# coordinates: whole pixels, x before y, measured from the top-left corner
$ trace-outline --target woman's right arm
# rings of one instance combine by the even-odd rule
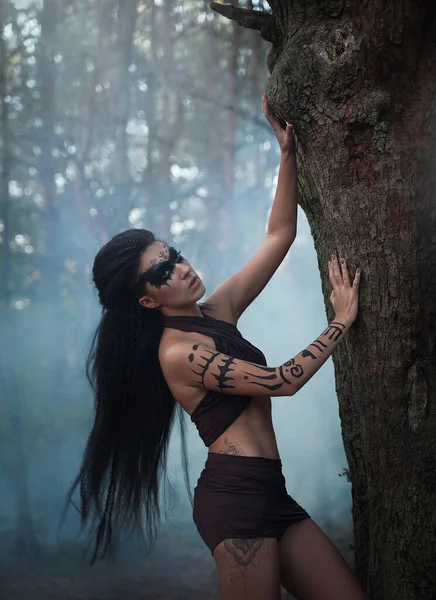
[[[360,281],[360,269],[357,270],[352,286],[350,283],[346,263],[341,258],[342,274],[338,262],[335,257],[329,264],[329,275],[333,288],[330,299],[336,312],[336,317],[320,335],[301,352],[278,367],[269,367],[240,360],[217,351],[204,344],[181,341],[170,346],[161,358],[164,373],[171,375],[171,379],[188,386],[234,395],[265,396],[283,396],[294,395],[318,370],[332,353],[356,318],[358,302],[358,289]]]

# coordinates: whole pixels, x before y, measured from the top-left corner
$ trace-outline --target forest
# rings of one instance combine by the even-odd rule
[[[270,285],[242,320],[244,332],[262,347],[272,365],[307,346],[329,318],[327,257],[335,250],[363,268],[362,313],[348,341],[298,398],[275,400],[274,418],[288,485],[341,550],[369,590],[371,600],[429,600],[436,591],[433,569],[436,534],[434,526],[436,427],[436,234],[434,118],[435,12],[430,1],[377,0],[370,4],[349,0],[240,0],[228,4],[197,0],[4,0],[0,1],[0,482],[0,597],[4,600],[156,598],[218,598],[214,561],[195,530],[180,466],[180,434],[176,427],[171,438],[167,511],[154,553],[144,556],[135,537],[123,542],[116,566],[101,563],[90,569],[83,557],[85,543],[74,504],[58,531],[65,493],[75,476],[93,417],[93,399],[84,371],[88,347],[100,312],[90,274],[95,253],[108,239],[125,228],[146,228],[183,250],[211,290],[247,261],[263,238],[277,179],[280,151],[260,108],[265,89],[278,116],[295,125],[300,189],[298,234],[292,248]],[[205,461],[206,449],[192,429],[188,431],[191,490]]]

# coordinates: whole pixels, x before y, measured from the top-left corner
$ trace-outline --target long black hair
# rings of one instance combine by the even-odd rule
[[[172,395],[164,378],[158,359],[158,348],[163,329],[163,314],[157,309],[143,308],[137,300],[145,292],[134,291],[141,255],[156,238],[149,230],[133,229],[118,234],[102,247],[94,261],[93,278],[102,308],[102,316],[93,339],[87,361],[86,372],[95,396],[95,420],[87,443],[79,473],[67,494],[66,510],[76,489],[80,490],[80,510],[82,529],[91,524],[90,542],[95,541],[91,564],[114,550],[113,535],[117,536],[121,530],[137,531],[148,550],[154,545],[160,514],[159,497],[162,477],[165,473],[169,438],[177,411],[179,415],[182,449],[182,464],[189,497],[192,504],[188,473],[184,415],[183,411]]]

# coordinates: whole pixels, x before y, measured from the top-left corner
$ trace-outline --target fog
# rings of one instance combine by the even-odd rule
[[[84,363],[92,331],[76,329],[75,334],[81,350],[75,378],[70,380],[67,390],[61,389],[50,399],[33,393],[32,381],[27,379],[25,363],[40,352],[51,366],[47,378],[63,365],[64,357],[59,357],[56,344],[57,332],[66,326],[56,318],[56,308],[51,305],[50,298],[42,298],[40,305],[32,307],[33,335],[17,354],[26,360],[8,366],[17,376],[26,380],[27,401],[21,413],[22,429],[29,437],[23,440],[25,464],[21,464],[13,454],[18,446],[7,440],[1,445],[5,463],[24,470],[38,542],[50,553],[62,558],[61,563],[68,572],[74,567],[89,570],[80,553],[86,537],[78,536],[80,519],[72,506],[58,538],[58,526],[66,491],[77,472],[93,415],[93,402],[84,373]],[[330,358],[319,372],[293,397],[273,398],[273,421],[288,491],[329,534],[342,540],[350,531],[350,485],[341,474],[346,465],[341,436],[332,364]],[[244,336],[264,351],[269,365],[278,365],[299,352],[318,336],[327,324],[316,256],[307,221],[300,210],[297,237],[286,259],[267,287],[241,318],[239,327]],[[138,565],[135,574],[151,579],[157,587],[170,593],[169,580],[173,579],[177,590],[194,590],[192,576],[198,577],[197,585],[202,593],[214,586],[214,563],[196,531],[182,473],[179,430],[176,423],[171,437],[168,464],[169,481],[176,494],[168,496],[170,508],[162,521],[156,548],[152,554],[144,557],[137,543],[126,541],[119,549],[118,568],[124,577],[121,589],[136,578],[126,575],[126,568]],[[2,531],[2,551],[6,562],[22,561],[13,544],[17,521],[16,490],[11,487],[8,473],[3,472],[0,508]],[[186,418],[191,491],[195,485],[205,461],[207,452],[193,424]],[[98,590],[105,590],[108,582],[106,572],[99,587],[94,573],[105,567],[94,567],[92,579]],[[98,323],[99,309],[94,296],[92,326]],[[25,556],[26,569],[39,565],[39,559]],[[195,551],[196,566],[186,569],[187,555],[192,556]],[[47,430],[47,420],[55,426],[54,440]],[[213,274],[213,255],[206,262]],[[189,257],[191,248],[183,246],[183,253]],[[243,223],[250,228],[250,219],[247,215]],[[211,278],[210,290],[218,283]],[[114,591],[114,583],[110,580],[109,588]]]
[[[260,115],[260,96],[266,80],[266,44],[250,34],[237,37],[234,30],[204,11],[203,2],[194,2],[184,9],[168,1],[135,4],[136,32],[129,40],[133,52],[124,59],[123,5],[111,0],[112,12],[103,13],[99,3],[6,2],[0,14],[2,35],[2,188],[0,222],[0,392],[1,396],[0,453],[0,596],[1,600],[59,598],[217,598],[214,561],[196,531],[182,473],[177,422],[171,435],[167,474],[172,488],[154,552],[144,556],[136,539],[121,538],[116,564],[100,563],[90,569],[83,555],[86,537],[79,534],[79,514],[71,505],[62,528],[58,530],[66,492],[76,475],[93,420],[93,398],[85,376],[85,359],[101,312],[91,282],[92,260],[102,243],[117,232],[130,227],[146,227],[177,246],[203,277],[209,292],[249,259],[264,235],[276,185],[279,156],[276,140]],[[342,441],[331,357],[306,386],[293,398],[273,398],[273,420],[288,491],[351,558],[351,487],[342,471],[347,467]],[[301,351],[322,332],[327,323],[316,253],[307,219],[299,209],[297,237],[289,253],[267,287],[243,315],[238,325],[243,335],[265,353],[269,365],[277,366]],[[193,491],[205,461],[207,451],[187,416],[190,485]],[[157,21],[174,33],[172,49],[152,32]],[[203,59],[205,47],[224,56],[207,71]],[[237,52],[239,63],[231,69],[231,52]]]

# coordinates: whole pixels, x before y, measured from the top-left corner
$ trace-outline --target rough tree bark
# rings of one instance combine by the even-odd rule
[[[258,30],[272,45],[268,60],[270,76],[266,92],[278,114],[296,126],[301,180],[301,205],[309,220],[316,247],[327,312],[330,318],[327,259],[334,252],[347,258],[354,277],[354,266],[362,266],[360,314],[350,334],[333,356],[343,436],[352,485],[355,544],[355,568],[373,600],[419,600],[436,598],[436,309],[436,99],[436,5],[433,0],[270,0],[271,15],[214,3],[211,8],[245,26]]]

